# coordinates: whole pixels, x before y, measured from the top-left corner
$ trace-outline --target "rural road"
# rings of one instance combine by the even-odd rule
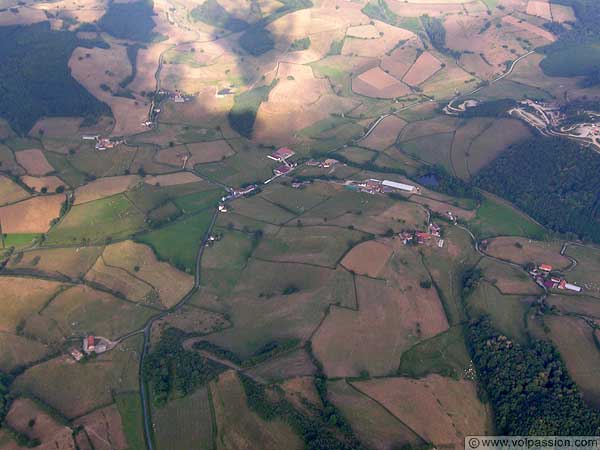
[[[445,108],[452,111],[456,109],[452,106],[453,102],[461,98],[464,98],[472,95],[489,86],[498,82],[507,77],[512,73],[519,62],[536,52],[534,51],[529,51],[529,52],[519,57],[512,62],[510,67],[506,72],[494,79],[490,81],[488,85],[481,86],[470,92],[466,94],[459,95],[451,100]]]
[[[140,392],[142,409],[144,426],[144,434],[148,450],[154,450],[154,446],[152,438],[152,432],[153,426],[149,408],[150,408],[147,387],[143,379],[143,368],[144,360],[149,350],[152,325],[157,321],[181,309],[192,297],[197,291],[200,285],[200,275],[201,269],[200,265],[206,244],[211,233],[219,213],[215,210],[209,226],[200,244],[196,257],[196,263],[193,288],[182,299],[177,305],[151,318],[142,329],[132,332],[118,340],[119,342],[128,337],[143,332],[144,338],[138,373],[140,385]]]

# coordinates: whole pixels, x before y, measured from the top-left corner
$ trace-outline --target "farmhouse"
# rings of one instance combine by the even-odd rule
[[[71,348],[69,351],[69,353],[73,358],[76,361],[80,361],[83,357],[84,356],[82,352],[75,348]]]
[[[282,147],[277,150],[271,154],[267,156],[268,158],[278,162],[286,163],[284,162],[291,157],[295,154],[295,152],[287,147]]]
[[[543,264],[542,263],[539,267],[539,270],[546,272],[551,272],[553,268],[551,265]]]
[[[274,174],[279,176],[284,175],[288,173],[292,170],[292,167],[291,166],[286,164],[283,164],[274,169]]]

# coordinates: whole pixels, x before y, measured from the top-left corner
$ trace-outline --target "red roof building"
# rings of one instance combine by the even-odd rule
[[[95,340],[94,336],[91,336],[91,335],[87,337],[87,347],[89,351],[93,351],[95,347]]]
[[[543,271],[548,272],[552,271],[553,267],[549,265],[545,264],[541,264],[539,267],[539,269]]]
[[[277,175],[283,175],[288,173],[291,171],[291,167],[287,165],[284,164],[274,169],[274,173]]]
[[[294,155],[295,153],[294,151],[286,147],[282,147],[277,150],[270,155],[268,155],[268,159],[269,158],[276,161],[283,162]]]

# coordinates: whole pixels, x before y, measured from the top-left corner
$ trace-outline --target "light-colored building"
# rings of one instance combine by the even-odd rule
[[[382,184],[382,186],[404,191],[408,192],[412,192],[417,188],[414,186],[402,183],[400,183],[388,180],[384,180],[381,184]]]

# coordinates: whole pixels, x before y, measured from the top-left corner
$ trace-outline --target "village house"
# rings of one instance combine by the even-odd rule
[[[273,170],[274,174],[278,176],[284,175],[288,173],[292,170],[292,166],[286,164],[282,164]]]
[[[268,158],[278,162],[284,163],[295,154],[295,152],[287,147],[282,147],[277,150],[271,154],[267,156]]]
[[[69,354],[72,356],[75,361],[80,361],[82,360],[84,356],[82,352],[77,349],[73,347],[69,350]]]

